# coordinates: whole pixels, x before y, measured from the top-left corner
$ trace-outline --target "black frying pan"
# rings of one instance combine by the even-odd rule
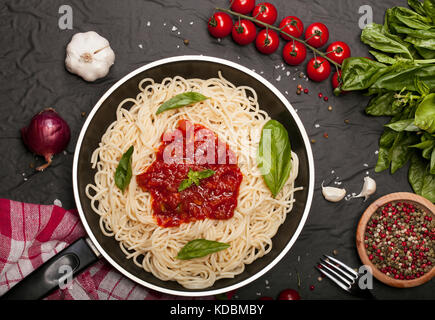
[[[149,64],[134,71],[116,83],[95,105],[83,127],[76,147],[73,166],[73,176],[74,194],[80,217],[89,237],[80,239],[48,261],[5,294],[1,299],[40,299],[63,283],[65,274],[58,271],[61,265],[70,265],[74,275],[78,274],[102,256],[125,276],[146,287],[169,294],[188,296],[203,296],[223,293],[243,286],[258,278],[273,267],[286,254],[298,237],[307,218],[311,204],[314,186],[314,168],[312,152],[306,132],[296,113],[284,96],[269,82],[251,70],[230,61],[211,57],[199,56],[182,56],[160,60]],[[261,108],[267,111],[272,118],[281,122],[289,132],[292,149],[298,155],[300,162],[299,174],[296,182],[296,186],[303,186],[305,190],[295,193],[296,204],[273,239],[273,248],[267,255],[246,266],[245,271],[234,278],[217,280],[212,287],[200,290],[186,289],[174,281],[163,281],[135,265],[132,261],[127,259],[114,238],[105,236],[101,233],[99,225],[99,216],[92,211],[89,200],[85,194],[85,186],[93,181],[95,172],[91,167],[90,159],[108,126],[116,119],[115,111],[119,103],[127,97],[134,97],[139,93],[138,84],[143,78],[153,78],[157,83],[166,77],[181,76],[185,78],[200,78],[205,79],[216,77],[220,70],[225,78],[237,86],[243,85],[252,87],[256,90]]]

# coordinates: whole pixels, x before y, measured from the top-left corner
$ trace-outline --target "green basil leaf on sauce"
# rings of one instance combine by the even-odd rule
[[[195,92],[184,92],[186,93],[179,94],[167,101],[162,104],[158,109],[156,113],[156,115],[157,115],[165,111],[187,106],[203,101],[209,98],[199,93]]]
[[[288,132],[282,124],[275,120],[270,120],[263,126],[257,157],[257,161],[259,169],[267,186],[275,198],[287,181],[289,177],[292,165],[291,158],[291,147]]]
[[[180,192],[185,190],[189,188],[193,183],[194,182],[190,179],[186,179],[182,181],[179,186],[178,191]]]
[[[125,188],[127,187],[130,182],[132,176],[131,157],[134,150],[134,146],[131,146],[123,155],[119,163],[115,173],[115,183],[118,188],[124,192]]]
[[[182,260],[187,260],[195,258],[199,258],[228,248],[230,245],[226,243],[216,242],[218,241],[212,241],[204,239],[197,239],[189,242],[180,250],[176,258]]]
[[[188,176],[188,178],[182,181],[179,186],[178,191],[180,192],[188,188],[193,184],[197,186],[201,185],[200,184],[200,180],[213,176],[215,173],[215,171],[208,169],[200,171],[195,171],[191,169],[189,169]]]

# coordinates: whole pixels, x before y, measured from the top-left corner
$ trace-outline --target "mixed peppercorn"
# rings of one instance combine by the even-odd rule
[[[368,256],[372,263],[383,273],[392,278],[400,280],[410,280],[419,278],[431,270],[435,262],[435,221],[432,213],[412,202],[395,201],[386,204],[378,209],[371,217],[366,228],[364,241]]]

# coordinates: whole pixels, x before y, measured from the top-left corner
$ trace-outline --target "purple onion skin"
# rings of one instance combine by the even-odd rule
[[[26,146],[33,152],[38,155],[44,156],[47,163],[37,168],[37,170],[42,171],[51,164],[53,155],[60,153],[66,148],[70,140],[70,129],[65,120],[61,118],[55,110],[50,108],[44,110],[32,118],[30,123],[28,126],[21,129],[21,136]]]

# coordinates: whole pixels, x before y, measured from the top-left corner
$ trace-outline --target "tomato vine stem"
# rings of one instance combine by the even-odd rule
[[[215,8],[216,10],[225,12],[236,17],[244,19],[249,20],[258,24],[262,25],[267,28],[274,30],[287,36],[294,40],[299,42],[303,44],[316,54],[321,56],[334,65],[338,68],[341,68],[341,64],[338,63],[329,58],[325,53],[310,45],[305,41],[296,37],[293,36],[283,31],[279,28],[273,25],[268,24],[261,21],[253,17],[241,14],[228,9],[222,8]]]

